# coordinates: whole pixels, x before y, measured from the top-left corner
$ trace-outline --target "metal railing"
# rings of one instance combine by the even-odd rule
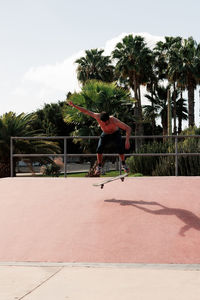
[[[11,137],[10,142],[10,153],[11,177],[15,176],[14,175],[13,165],[13,159],[16,157],[20,158],[33,157],[60,157],[64,158],[64,175],[66,178],[67,170],[67,157],[95,157],[97,153],[93,154],[80,154],[82,153],[75,154],[71,153],[67,153],[67,140],[78,139],[99,139],[99,136],[53,136],[49,137],[45,136],[35,136],[33,137]],[[13,141],[22,139],[25,140],[64,140],[64,153],[54,154],[39,153],[35,154],[17,154],[13,153]],[[135,153],[137,152],[125,154],[126,157],[135,156],[175,156],[175,176],[178,176],[178,156],[200,156],[199,152],[192,153],[188,153],[178,152],[178,139],[196,138],[200,139],[200,135],[189,135],[185,136],[177,135],[172,135],[170,136],[130,136],[130,139],[134,140],[151,139],[162,139],[164,140],[169,139],[174,140],[175,146],[175,152],[165,153]],[[118,157],[118,154],[113,153],[109,154],[104,154],[104,156],[111,157]],[[120,171],[121,173],[121,166]]]

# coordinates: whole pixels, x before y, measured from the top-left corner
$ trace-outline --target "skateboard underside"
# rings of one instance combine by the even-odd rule
[[[93,184],[93,186],[101,186],[101,189],[103,189],[104,185],[110,182],[117,180],[119,180],[119,179],[123,182],[126,176],[128,176],[127,172],[126,174],[121,175],[114,177],[111,178],[107,180],[105,180],[99,183]]]

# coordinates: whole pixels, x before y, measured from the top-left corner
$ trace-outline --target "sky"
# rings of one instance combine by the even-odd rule
[[[200,40],[200,23],[199,19],[200,1],[196,0],[178,0],[174,1],[146,0],[141,1],[129,0],[104,0],[98,1],[92,0],[0,0],[0,115],[9,111],[29,113],[43,107],[45,103],[54,103],[65,100],[68,92],[79,91],[81,87],[77,80],[75,60],[84,55],[85,50],[97,48],[105,50],[105,54],[109,55],[118,41],[128,34],[139,34],[144,36],[149,46],[153,46],[157,41],[162,39],[166,36],[181,36],[185,38],[192,36],[199,44]],[[196,119],[199,124],[199,95],[197,90],[196,95]]]

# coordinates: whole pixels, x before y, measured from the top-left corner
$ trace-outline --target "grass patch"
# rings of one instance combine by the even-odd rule
[[[83,178],[87,178],[86,175],[89,173],[87,172],[76,172],[74,173],[67,173],[67,177],[72,177]],[[120,175],[119,171],[110,171],[106,172],[106,174],[100,176],[103,178],[104,177],[114,177]],[[134,173],[136,174],[129,173],[128,177],[141,177],[144,176],[140,173]],[[35,175],[38,177],[51,177],[53,176],[41,175]],[[64,174],[62,174],[57,177],[64,177]],[[93,177],[88,177],[88,178],[92,178]],[[122,174],[124,174],[123,171]],[[93,178],[95,178],[94,176]]]
[[[106,174],[100,176],[103,178],[104,177],[114,177],[120,175],[119,171],[110,171],[106,172]],[[87,177],[85,176],[89,173],[85,172],[82,172],[78,173],[69,173],[68,172],[67,177]],[[136,174],[129,173],[129,177],[141,177],[144,176],[140,173],[134,173]],[[64,175],[60,175],[59,177],[64,177]],[[123,171],[122,174],[124,174]],[[91,176],[90,178],[92,178]]]

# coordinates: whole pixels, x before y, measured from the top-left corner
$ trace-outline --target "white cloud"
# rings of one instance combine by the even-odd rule
[[[8,103],[4,103],[4,107],[1,107],[5,112],[11,110],[18,113],[25,112],[30,112],[43,107],[44,103],[54,103],[60,100],[63,101],[66,99],[66,94],[69,92],[79,91],[81,87],[77,80],[75,60],[85,54],[84,50],[79,52],[65,59],[64,61],[50,65],[46,65],[30,68],[24,75],[19,85],[15,89],[11,96],[11,101]],[[123,33],[118,36],[106,42],[104,46],[100,48],[104,50],[104,55],[110,55],[118,42],[122,41],[123,37],[129,34],[140,35],[144,37],[148,47],[153,48],[158,41],[164,40],[164,37],[160,36],[154,36],[148,33]],[[196,108],[196,121],[199,122],[199,108],[197,103]],[[142,88],[142,94],[147,92]],[[147,102],[143,98],[143,104]]]
[[[75,60],[80,57],[84,55],[84,51],[82,51],[66,59],[62,62],[57,63],[53,65],[47,65],[31,68],[26,72],[21,80],[20,84],[12,93],[16,100],[18,98],[17,105],[11,108],[17,112],[23,112],[21,111],[29,112],[37,109],[42,107],[45,103],[49,103],[56,102],[59,100],[65,101],[66,95],[69,91],[73,92],[81,89],[77,80],[76,73],[76,69]]]
[[[68,58],[62,62],[51,65],[40,66],[35,68],[31,68],[24,76],[23,80],[23,84],[26,84],[26,82],[33,82],[41,84],[45,87],[43,88],[49,88],[53,90],[63,91],[64,89],[66,92],[66,88],[69,90],[79,88],[76,78],[76,71],[75,60],[81,56],[85,53],[82,51]]]
[[[49,65],[45,65],[30,68],[24,75],[20,83],[14,90],[12,94],[16,100],[12,104],[12,108],[7,110],[13,110],[19,113],[23,111],[30,112],[37,109],[42,107],[45,103],[49,103],[56,102],[59,100],[65,100],[66,94],[70,91],[72,92],[80,90],[80,85],[77,80],[75,60],[80,57],[84,55],[85,51],[79,51],[79,52],[65,59],[64,61]],[[114,48],[117,43],[121,41],[123,37],[130,33],[122,33],[122,34],[106,42],[106,44],[101,48],[105,50],[104,55],[110,55]],[[147,43],[149,47],[154,46],[156,42],[163,39],[162,37],[153,36],[147,33],[138,33],[136,34],[132,33],[134,35],[140,35],[144,36]]]
[[[153,48],[158,41],[164,41],[164,37],[160,36],[154,36],[148,33],[123,33],[119,35],[119,36],[112,39],[106,42],[105,46],[101,48],[103,48],[105,50],[104,54],[106,55],[110,55],[110,54],[113,50],[118,42],[122,41],[123,38],[127,35],[131,34],[134,36],[138,35],[144,37],[145,41],[150,49],[154,49]]]

